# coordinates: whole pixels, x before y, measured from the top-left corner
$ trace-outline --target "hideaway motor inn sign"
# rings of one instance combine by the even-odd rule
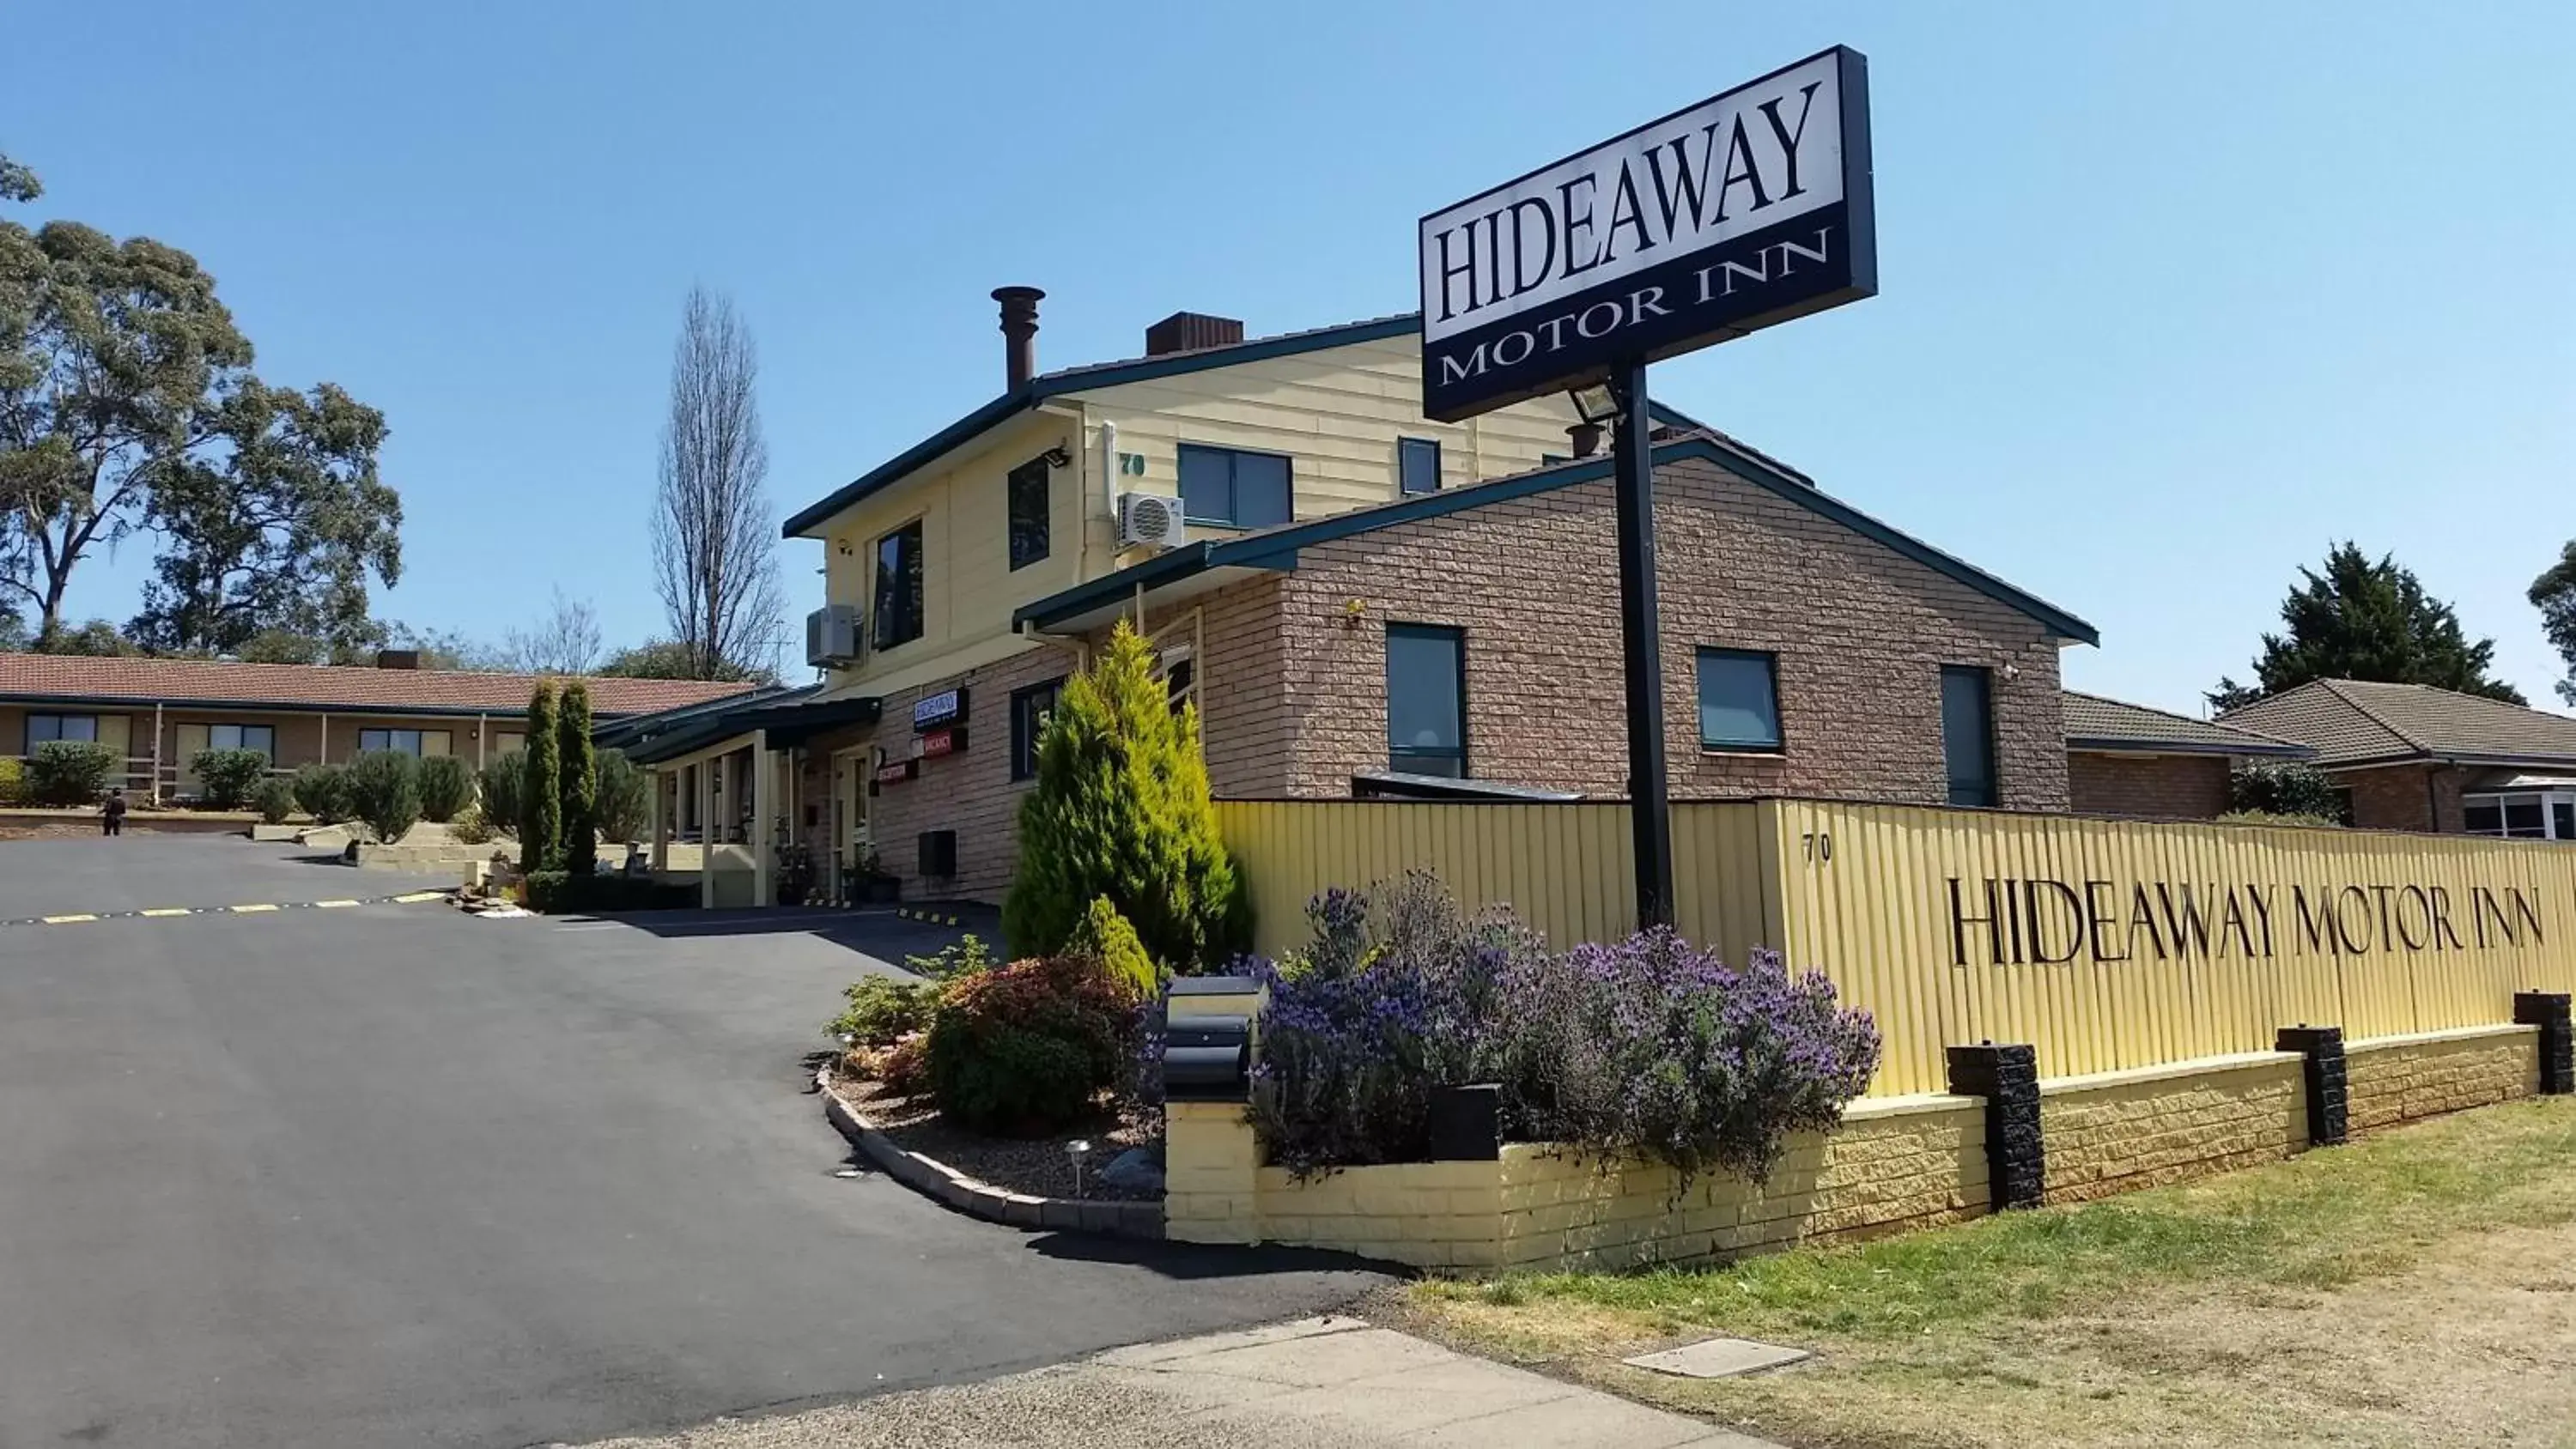
[[[1447,422],[1595,379],[1621,361],[1661,359],[1875,293],[1876,285],[1865,59],[1839,46],[1421,219],[1419,233],[1425,412]]]

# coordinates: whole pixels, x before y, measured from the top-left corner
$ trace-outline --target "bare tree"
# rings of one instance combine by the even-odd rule
[[[521,673],[578,675],[591,673],[599,661],[604,643],[593,608],[585,601],[569,600],[558,586],[553,590],[551,615],[533,631],[507,630],[501,653],[507,669]]]
[[[700,288],[690,291],[674,358],[668,416],[661,441],[654,537],[656,580],[674,642],[686,652],[694,678],[713,679],[771,667],[784,634],[783,603],[776,563],[777,534],[765,486],[767,459],[756,402],[757,347],[728,297]]]

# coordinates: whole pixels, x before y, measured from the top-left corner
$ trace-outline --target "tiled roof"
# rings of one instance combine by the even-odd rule
[[[2064,691],[2064,732],[2070,749],[2117,750],[2303,758],[2312,753],[2306,745],[2274,736],[2075,691]]]
[[[523,711],[540,676],[505,673],[249,663],[170,659],[0,654],[0,700],[103,701],[428,713]],[[651,712],[744,692],[750,685],[678,680],[592,678],[587,681],[595,716],[613,717]]]
[[[2345,680],[2318,681],[2253,702],[2221,717],[2231,725],[2254,728],[2313,746],[2318,764],[2328,766],[2432,758],[2498,763],[2576,764],[2576,718],[2427,686]]]

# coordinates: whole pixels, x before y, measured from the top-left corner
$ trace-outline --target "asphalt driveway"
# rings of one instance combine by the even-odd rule
[[[926,944],[916,927],[813,914],[765,922],[670,916],[654,924],[473,920],[435,903],[0,929],[0,1446],[94,1443],[170,1446],[524,1445],[672,1428],[722,1414],[986,1376],[1132,1342],[1287,1318],[1341,1305],[1379,1280],[1330,1263],[1017,1233],[958,1217],[879,1177],[836,1178],[848,1154],[801,1085],[840,986],[886,954]],[[0,843],[0,917],[385,896],[413,881],[298,860],[295,846],[140,837]]]

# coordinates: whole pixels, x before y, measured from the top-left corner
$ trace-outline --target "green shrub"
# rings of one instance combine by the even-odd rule
[[[600,836],[608,842],[621,844],[643,841],[651,828],[650,818],[652,777],[616,749],[598,752],[596,767],[595,807]]]
[[[567,684],[561,699],[557,722],[560,832],[565,869],[576,875],[590,874],[596,869],[597,831],[595,762],[591,737],[592,718],[587,685],[577,679]]]
[[[2321,828],[2339,828],[2349,823],[2339,818],[2308,814],[2291,814],[2252,809],[2239,809],[2223,813],[2215,818],[2218,823],[2255,826],[2272,826]]]
[[[2230,777],[2231,812],[2252,812],[2270,816],[2312,817],[2319,824],[2350,824],[2342,793],[2325,773],[2302,761],[2245,761],[2235,766]]]
[[[320,824],[335,824],[350,818],[345,767],[312,763],[300,768],[294,777],[292,788],[296,804]]]
[[[1105,897],[1132,926],[1151,958],[1184,973],[1219,964],[1249,944],[1251,919],[1243,886],[1216,826],[1194,707],[1173,714],[1165,686],[1153,676],[1151,650],[1131,626],[1122,620],[1092,666],[1069,679],[1039,739],[1037,782],[1020,809],[1021,864],[1003,910],[1004,935],[1015,956],[1062,952],[1095,899]]]
[[[933,955],[906,955],[905,966],[916,974],[943,982],[988,971],[998,964],[987,945],[975,933],[963,934],[959,941],[943,947]]]
[[[217,749],[197,752],[190,761],[190,768],[199,779],[203,802],[216,809],[231,810],[240,808],[249,802],[269,770],[270,760],[264,752],[244,749]]]
[[[561,868],[562,803],[559,791],[559,746],[554,695],[550,685],[540,681],[532,695],[528,715],[520,813],[521,867],[530,873]]]
[[[522,751],[513,750],[505,753],[483,767],[479,774],[481,812],[488,829],[515,840],[522,820],[526,762]]]
[[[123,764],[112,746],[84,741],[48,741],[37,745],[25,772],[26,791],[40,804],[55,806],[80,806],[96,802]]]
[[[379,842],[397,843],[420,818],[421,802],[418,759],[408,754],[394,751],[372,751],[359,754],[346,769],[346,792],[353,817],[367,826]]]
[[[620,875],[574,876],[560,870],[529,873],[524,879],[524,900],[528,909],[542,913],[558,913],[689,909],[699,906],[699,893],[695,884],[666,884],[650,878],[632,878]]]
[[[464,760],[453,756],[429,756],[419,759],[417,771],[421,818],[436,823],[448,823],[472,801],[475,786],[474,771]]]
[[[26,791],[24,767],[22,761],[13,756],[0,758],[0,806],[17,805],[25,799]]]
[[[1150,998],[1161,991],[1164,976],[1138,938],[1136,931],[1105,897],[1095,898],[1068,944],[1068,952],[1098,959],[1138,999]]]
[[[845,987],[846,1009],[825,1027],[826,1036],[850,1039],[853,1044],[866,1047],[888,1047],[909,1033],[928,1030],[943,989],[936,983],[884,975],[869,975]]]
[[[1078,1120],[1093,1110],[1100,1093],[1126,1081],[1142,1016],[1139,1001],[1094,958],[1061,955],[1020,961],[999,969],[959,977],[946,988],[927,1035],[928,1080],[943,1115],[970,1130],[1007,1135],[1043,1135]]]
[[[455,813],[448,823],[451,838],[462,844],[478,845],[490,842],[493,838],[493,833],[478,804],[470,803]]]
[[[283,777],[269,777],[261,781],[254,793],[254,803],[264,822],[271,825],[284,824],[296,808],[296,796],[293,784]]]

